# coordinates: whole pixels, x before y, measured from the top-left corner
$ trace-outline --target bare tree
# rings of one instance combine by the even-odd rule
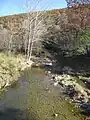
[[[13,39],[15,33],[14,28],[14,23],[12,21],[8,21],[7,26],[8,34],[9,38],[8,43],[8,53],[10,54],[12,52],[14,44],[12,43],[14,42]]]
[[[1,46],[0,44],[0,50],[7,51],[8,51],[9,39],[9,31],[5,28],[4,28],[3,24],[0,24],[0,42]]]
[[[33,0],[34,2],[35,3],[31,2],[33,1],[31,0],[29,4],[28,2],[27,8],[28,8],[27,18],[23,23],[23,28],[24,28],[26,33],[25,46],[25,52],[27,55],[27,57],[30,61],[31,59],[33,48],[35,42],[36,44],[36,42],[41,40],[40,37],[43,33],[44,32],[46,31],[44,24],[43,25],[44,15],[45,11],[39,11],[36,9],[38,5],[41,1],[37,0]]]

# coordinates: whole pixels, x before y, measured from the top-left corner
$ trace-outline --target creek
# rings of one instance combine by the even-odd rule
[[[54,81],[51,81],[51,80],[50,76],[45,74],[45,71],[39,68],[32,68],[31,70],[27,69],[21,76],[17,82],[7,89],[7,91],[3,92],[0,96],[0,120],[83,120],[84,118],[80,115],[78,111],[75,107],[74,105],[70,104],[68,100],[66,100],[61,91],[62,91],[59,85],[55,86],[53,85]]]

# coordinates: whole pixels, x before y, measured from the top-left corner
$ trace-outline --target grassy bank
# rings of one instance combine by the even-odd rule
[[[0,53],[0,89],[4,88],[8,86],[9,86],[19,78],[21,71],[23,71],[26,67],[30,67],[32,63],[31,61],[27,61],[24,56],[20,55],[14,55],[12,54],[8,55],[4,53]]]

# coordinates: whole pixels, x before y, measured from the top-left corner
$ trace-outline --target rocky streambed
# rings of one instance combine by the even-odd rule
[[[84,109],[82,110],[86,110],[87,113],[89,113],[90,107],[90,79],[89,75],[88,77],[84,77],[86,76],[86,74],[84,75],[78,72],[77,73],[71,68],[67,66],[63,67],[63,69],[62,69],[58,66],[57,68],[55,64],[56,61],[55,60],[45,59],[43,60],[45,61],[40,62],[39,63],[37,59],[37,63],[35,67],[39,67],[38,66],[45,69],[47,71],[46,73],[50,75],[51,75],[51,80],[54,81],[54,86],[60,85],[60,88],[61,86],[63,92],[65,95],[69,100],[77,105],[77,107],[80,107]]]
[[[29,69],[25,70],[23,74],[19,79],[16,84],[8,88],[7,91],[3,92],[0,97],[0,120],[74,120],[84,120],[84,116],[81,116],[78,109],[76,108],[74,104],[70,103],[69,104],[69,100],[65,100],[65,96],[62,94],[62,90],[60,85],[55,86],[55,82],[52,80],[51,79],[51,74],[46,74],[46,71],[43,70],[39,68],[31,68],[33,69]]]
[[[19,56],[12,60],[11,56],[8,61],[5,61],[5,57],[2,57],[1,63],[3,69],[5,69],[5,73],[4,75],[1,71],[1,75],[5,77],[5,75],[9,76],[8,80],[7,77],[3,79],[5,82],[4,86],[2,84],[1,89],[3,86],[4,88],[11,85],[11,87],[7,89],[8,90],[1,95],[0,106],[1,109],[0,116],[4,120],[6,120],[5,116],[9,116],[8,117],[9,120],[15,120],[13,119],[20,120],[47,120],[54,120],[52,119],[61,120],[74,120],[72,119],[81,120],[85,120],[85,116],[81,116],[80,112],[81,113],[88,115],[90,110],[90,104],[89,106],[90,98],[90,91],[88,87],[87,89],[87,85],[89,85],[89,78],[80,76],[70,75],[65,73],[61,74],[53,74],[52,69],[52,64],[56,61],[45,60],[43,64],[43,61],[42,63],[38,62],[33,64],[33,67],[37,67],[38,68],[29,69],[31,70],[28,69],[24,72],[25,74],[21,76],[19,82],[18,80],[17,82],[19,75],[20,77],[20,71],[24,71],[26,69],[24,68],[29,68],[33,62],[30,63],[30,61],[28,62],[23,58]],[[12,111],[16,114],[15,118],[8,113]],[[52,71],[44,71],[40,69],[40,67],[48,70],[48,68]],[[17,81],[14,85],[13,83],[12,85],[13,81]],[[21,117],[21,113],[22,115],[24,118]],[[14,88],[12,87],[17,86]]]
[[[89,87],[90,82],[90,78],[79,76],[78,77],[70,75],[64,74],[58,75],[52,74],[52,79],[50,79],[54,81],[54,86],[60,85],[62,89],[63,94],[65,94],[66,98],[66,99],[70,100],[70,102],[75,104],[79,109],[80,107],[82,111],[83,109],[83,112],[82,113],[89,116],[90,114],[90,89],[88,88],[87,87],[87,83]]]

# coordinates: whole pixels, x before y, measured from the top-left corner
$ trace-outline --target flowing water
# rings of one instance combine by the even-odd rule
[[[69,101],[64,100],[64,98],[61,92],[61,89],[59,85],[55,87],[53,84],[53,81],[50,80],[50,76],[46,75],[44,70],[38,69],[32,69],[30,70],[26,70],[17,83],[13,85],[4,92],[1,94],[0,101],[0,120],[83,120],[83,119],[78,112],[75,107],[68,102]]]

